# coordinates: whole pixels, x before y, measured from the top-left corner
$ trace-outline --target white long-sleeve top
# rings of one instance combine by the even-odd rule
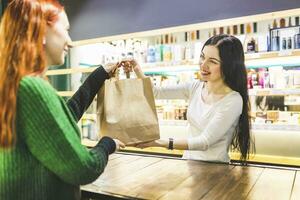
[[[230,160],[228,153],[235,129],[242,111],[243,102],[241,96],[238,92],[234,91],[231,92],[218,101],[212,104],[206,104],[203,100],[201,94],[204,82],[198,80],[190,83],[179,84],[174,86],[162,87],[153,87],[154,95],[156,99],[183,99],[188,100],[189,104],[187,112],[188,130],[188,146],[189,150],[184,151],[183,158],[186,159],[223,162],[229,162]]]

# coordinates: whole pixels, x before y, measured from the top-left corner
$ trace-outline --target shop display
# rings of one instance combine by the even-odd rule
[[[90,69],[97,64],[103,64],[114,61],[115,62],[120,60],[128,55],[130,55],[138,61],[146,74],[152,79],[153,84],[161,86],[178,84],[179,83],[199,79],[199,58],[203,44],[208,38],[214,35],[223,33],[232,34],[239,38],[244,46],[245,58],[248,75],[247,79],[251,109],[251,113],[252,131],[270,131],[295,132],[300,131],[300,37],[299,16],[289,16],[256,21],[246,21],[228,25],[205,28],[202,29],[197,27],[193,30],[190,29],[158,34],[150,36],[123,39],[112,41],[103,41],[96,44],[79,46],[72,49],[71,54],[71,58],[76,57],[74,66],[86,67],[93,66]],[[172,125],[178,123],[179,125],[186,126],[183,122],[187,120],[187,103],[183,100],[156,100],[156,107],[157,116],[161,125],[166,121],[172,121]],[[90,123],[95,123],[96,119],[95,115],[97,111],[94,108],[89,110],[84,117],[91,118],[86,121],[82,121],[83,137],[91,139],[98,139],[88,131],[95,129]],[[73,78],[77,75],[72,75],[73,88],[81,84],[80,78]]]

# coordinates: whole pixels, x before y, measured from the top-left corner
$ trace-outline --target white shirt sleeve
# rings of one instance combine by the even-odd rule
[[[156,99],[183,99],[188,100],[190,97],[191,92],[194,84],[193,82],[189,82],[187,83],[180,83],[176,85],[159,87],[160,86],[153,86],[153,90],[154,96]]]
[[[203,131],[200,136],[188,138],[188,146],[189,150],[200,150],[204,151],[208,149],[212,145],[216,143],[224,138],[229,129],[233,126],[236,120],[238,120],[242,112],[243,101],[240,95],[233,95],[232,98],[229,98],[221,104],[219,104],[216,112]]]

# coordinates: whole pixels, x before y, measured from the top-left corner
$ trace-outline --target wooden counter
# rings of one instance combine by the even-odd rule
[[[93,198],[130,199],[193,199],[209,200],[212,199],[228,199],[232,200],[249,199],[260,199],[280,200],[291,199],[293,200],[300,199],[300,169],[291,169],[275,168],[259,166],[245,166],[221,164],[185,160],[173,158],[130,154],[118,153],[110,156],[108,165],[104,172],[94,183],[87,185],[81,187],[83,193],[83,197],[93,196]]]

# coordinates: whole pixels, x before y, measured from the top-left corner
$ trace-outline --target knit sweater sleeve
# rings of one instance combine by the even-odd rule
[[[31,77],[24,77],[20,83],[18,94],[18,105],[17,124],[20,139],[24,141],[32,155],[43,165],[63,180],[71,184],[78,185],[90,183],[96,179],[103,171],[107,163],[109,154],[115,151],[115,144],[113,140],[107,137],[102,139],[93,149],[89,150],[81,144],[80,137],[80,133],[76,123],[63,100],[58,96],[52,86],[41,78]]]
[[[95,97],[97,93],[103,84],[105,80],[109,78],[109,76],[102,66],[100,66],[89,75],[85,81],[76,92],[67,102],[67,104],[72,113],[76,120],[77,121],[81,118],[83,114],[87,109],[88,108]]]

